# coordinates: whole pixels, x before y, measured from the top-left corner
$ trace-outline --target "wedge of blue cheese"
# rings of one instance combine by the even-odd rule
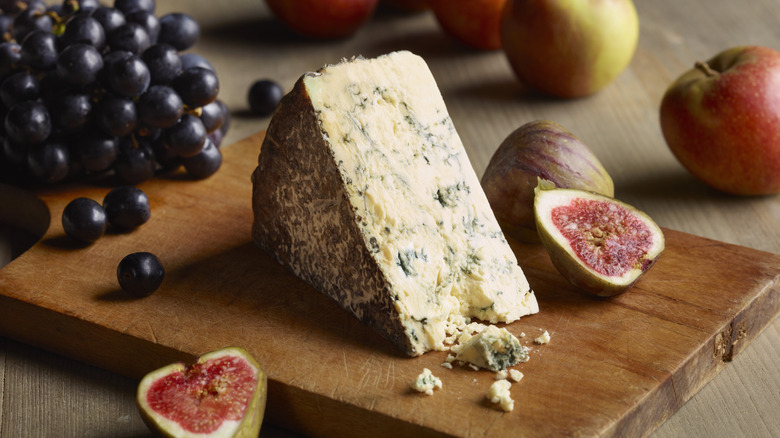
[[[538,311],[537,301],[491,210],[432,75],[423,58],[403,50],[371,59],[355,58],[303,75],[280,103],[269,124],[253,177],[253,240],[296,275],[323,292],[412,357],[429,351],[449,349],[443,342],[454,326],[474,318],[493,323],[510,322]]]

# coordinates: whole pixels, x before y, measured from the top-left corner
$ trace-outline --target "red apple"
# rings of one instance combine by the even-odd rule
[[[338,38],[350,36],[370,18],[377,6],[379,0],[266,0],[271,11],[283,22],[294,30],[304,35],[319,38]]]
[[[548,94],[565,98],[572,98],[592,95],[614,80],[629,65],[637,46],[639,31],[639,19],[632,0],[507,0],[501,21],[501,41],[508,60],[518,77],[525,85]]]
[[[443,30],[461,42],[475,48],[485,50],[495,50],[501,48],[500,31],[500,19],[506,0],[429,0],[430,7]]]
[[[705,63],[697,62],[694,68],[681,75],[668,89],[663,97],[660,108],[660,124],[667,144],[680,163],[697,178],[716,189],[737,195],[762,195],[780,193],[780,52],[761,46],[733,47],[720,53]]]

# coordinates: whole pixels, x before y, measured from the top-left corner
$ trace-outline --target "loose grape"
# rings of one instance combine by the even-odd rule
[[[148,221],[151,216],[151,209],[148,197],[142,190],[132,186],[119,186],[109,191],[103,201],[103,207],[109,224],[115,227],[128,230],[139,227]]]
[[[75,199],[68,204],[63,211],[62,216],[62,225],[66,235],[78,241],[85,243],[91,243],[97,240],[105,233],[106,225],[106,215],[101,205],[92,199],[81,197]]]
[[[260,80],[253,83],[250,88],[248,94],[248,102],[252,113],[265,117],[272,114],[284,94],[282,87],[274,81],[268,80]]]
[[[123,258],[118,265],[117,270],[117,277],[120,287],[126,292],[137,297],[143,297],[151,295],[159,288],[163,281],[165,273],[164,268],[158,257],[151,253],[147,252],[137,252],[128,255]]]

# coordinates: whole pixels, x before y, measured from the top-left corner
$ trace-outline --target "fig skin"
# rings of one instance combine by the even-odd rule
[[[198,358],[196,364],[204,363],[210,360],[226,356],[239,356],[250,364],[253,368],[257,370],[258,382],[248,403],[243,418],[231,438],[255,438],[259,435],[264,416],[267,397],[267,375],[263,369],[245,349],[238,347],[227,347],[222,349],[206,353]],[[143,420],[149,428],[160,436],[174,438],[193,436],[193,434],[185,432],[184,435],[176,434],[169,426],[172,422],[153,412],[146,401],[146,394],[154,382],[170,374],[187,371],[188,366],[181,362],[177,362],[165,366],[149,373],[143,378],[139,384],[136,397],[136,403]],[[206,433],[196,435],[206,437]]]
[[[524,242],[539,243],[534,214],[534,200],[538,177],[553,182],[558,188],[570,188],[590,191],[614,197],[614,182],[596,156],[578,137],[557,123],[543,119],[524,124],[509,135],[495,151],[481,179],[481,184],[495,215],[505,234]]]
[[[570,283],[586,293],[600,297],[611,297],[629,290],[656,262],[665,248],[665,239],[661,228],[647,215],[634,207],[616,199],[591,192],[574,189],[558,189],[548,181],[541,180],[535,190],[536,194],[534,205],[537,227],[541,242],[547,251],[554,266]],[[570,199],[578,198],[609,202],[624,208],[646,225],[655,237],[652,247],[638,260],[633,263],[634,267],[621,276],[607,276],[597,272],[585,264],[573,253],[565,239],[557,230],[548,217],[553,207],[564,204],[554,203],[556,195],[560,199]]]

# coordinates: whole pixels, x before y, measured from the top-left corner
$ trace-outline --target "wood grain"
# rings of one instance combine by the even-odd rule
[[[266,369],[270,382],[267,421],[312,436],[395,436],[399,433],[421,435],[488,436],[522,431],[525,436],[586,435],[645,436],[697,392],[780,312],[780,256],[665,229],[667,248],[656,265],[630,292],[608,300],[590,298],[570,287],[554,269],[542,247],[511,242],[543,311],[507,326],[532,349],[532,360],[518,368],[527,376],[511,390],[518,403],[516,411],[506,415],[484,399],[494,373],[461,367],[450,370],[440,367],[447,354],[438,351],[411,360],[321,294],[293,276],[251,242],[250,178],[262,138],[261,133],[225,148],[223,170],[205,181],[188,181],[181,173],[155,179],[140,186],[149,196],[154,214],[150,222],[130,233],[111,233],[88,247],[73,244],[54,220],[39,243],[0,271],[0,334],[135,378],[174,360],[191,360],[193,356],[233,344],[249,349]],[[114,267],[125,254],[142,250],[156,253],[167,268],[163,287],[148,298],[132,299],[117,288]],[[101,200],[108,188],[84,185],[37,192],[56,219],[69,200],[81,195]],[[443,379],[444,389],[429,397],[418,395],[408,386],[425,366]],[[540,347],[531,342],[544,329],[554,338]]]

